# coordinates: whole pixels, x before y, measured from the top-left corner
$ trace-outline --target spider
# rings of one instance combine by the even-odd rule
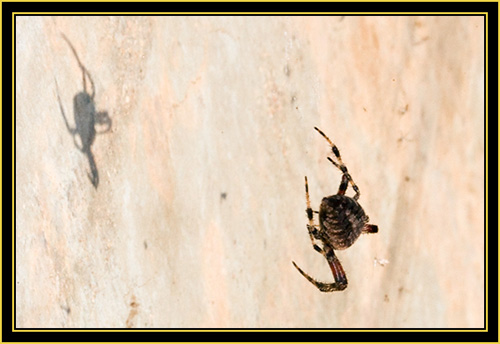
[[[337,194],[323,198],[321,203],[319,212],[311,209],[307,177],[305,177],[306,211],[308,219],[307,229],[314,249],[325,257],[333,274],[335,282],[331,283],[320,282],[311,277],[301,269],[292,261],[296,269],[311,283],[323,292],[342,291],[347,287],[347,278],[340,262],[335,254],[334,250],[342,250],[351,246],[357,239],[361,233],[377,233],[378,229],[377,225],[368,224],[369,218],[365,213],[358,201],[360,194],[359,189],[348,172],[347,168],[342,161],[339,150],[333,142],[318,128],[314,127],[328,142],[338,162],[334,161],[329,156],[327,159],[342,172],[342,179]],[[350,183],[356,194],[352,197],[346,196],[345,193],[349,183]],[[313,213],[319,214],[319,228],[314,224],[313,217]],[[323,247],[318,246],[315,242],[315,239],[321,241]]]

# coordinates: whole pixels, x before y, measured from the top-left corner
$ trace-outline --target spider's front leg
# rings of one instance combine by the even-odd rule
[[[346,175],[342,175],[342,178],[341,183],[338,190],[337,195],[345,195],[346,190],[348,186],[348,177],[347,179]]]
[[[360,192],[359,189],[348,172],[347,168],[343,162],[339,151],[336,145],[331,141],[329,137],[318,128],[314,126],[314,129],[326,139],[330,146],[333,153],[338,161],[338,163],[334,161],[330,157],[326,158],[343,173],[343,178],[341,184],[339,188],[339,194],[344,195],[347,187],[346,180],[351,184],[355,193],[354,200],[358,200],[360,196]]]
[[[325,292],[341,291],[346,289],[348,282],[344,271],[340,262],[334,253],[333,249],[327,245],[325,245],[325,256],[332,271],[335,282],[333,283],[327,283],[321,282],[316,280],[310,276],[297,266],[295,262],[291,261],[295,267],[306,279],[320,290],[320,291]]]

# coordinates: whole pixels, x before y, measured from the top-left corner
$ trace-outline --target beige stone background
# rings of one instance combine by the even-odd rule
[[[343,328],[368,327],[482,327],[484,323],[484,85],[484,25],[482,17],[16,17],[16,326],[21,327],[314,327]],[[312,249],[306,227],[304,176],[308,175],[313,206],[317,210],[322,197],[336,193],[342,175],[326,159],[330,151],[326,142],[312,128],[318,125],[338,146],[343,158],[361,192],[360,202],[380,233],[362,236],[350,249],[338,252],[350,283],[346,291],[324,294],[313,287],[292,267],[292,260],[318,280],[334,280],[324,259]],[[56,85],[68,120],[73,127],[73,97],[84,88],[77,60],[61,34],[65,34],[95,82],[97,111],[107,111],[112,121],[112,131],[97,136],[91,148],[101,180],[95,189],[89,180],[89,160],[76,147],[62,117]]]

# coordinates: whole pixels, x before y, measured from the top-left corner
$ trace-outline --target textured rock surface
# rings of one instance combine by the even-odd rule
[[[20,17],[16,21],[16,320],[17,327],[483,327],[484,251],[484,87],[483,20],[476,17]],[[360,202],[380,233],[362,236],[350,249],[338,253],[350,283],[344,292],[321,294],[292,267],[292,260],[318,280],[333,281],[325,260],[312,249],[306,229],[304,178],[307,174],[313,206],[316,210],[322,197],[336,192],[342,176],[326,159],[330,150],[325,141],[312,128],[318,125],[337,145],[361,193]],[[75,147],[75,141],[66,127],[61,109],[74,128],[73,97],[84,90],[81,67],[61,33],[65,34],[95,84],[95,112],[107,113],[112,122],[109,133],[97,133],[90,150],[100,179],[96,188],[89,179],[89,158]]]

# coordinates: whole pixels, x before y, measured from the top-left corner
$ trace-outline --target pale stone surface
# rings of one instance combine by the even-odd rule
[[[18,327],[483,327],[484,269],[484,88],[483,19],[476,17],[17,17],[16,26],[16,322]],[[292,267],[292,260],[317,279],[333,281],[325,260],[312,249],[306,227],[304,176],[308,176],[313,208],[318,207],[322,197],[336,192],[342,176],[326,159],[330,147],[312,128],[318,126],[335,141],[361,193],[361,203],[380,233],[362,236],[350,249],[337,253],[348,275],[349,287],[343,292],[321,294]],[[70,124],[74,126],[72,98],[83,90],[82,74],[76,59],[61,33],[65,34],[94,81],[96,111],[106,111],[113,122],[110,133],[98,134],[91,148],[100,180],[96,189],[91,185],[89,159],[77,149],[64,123],[57,94]]]

